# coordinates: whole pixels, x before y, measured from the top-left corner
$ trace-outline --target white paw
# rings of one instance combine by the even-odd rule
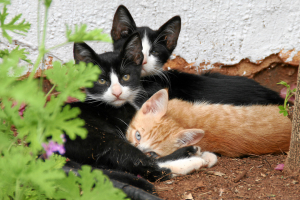
[[[172,172],[174,174],[173,177],[179,175],[185,175],[198,170],[202,167],[203,167],[207,165],[207,161],[206,161],[201,157],[197,157],[193,156],[195,157],[185,158],[173,161],[167,161],[162,163],[158,163],[159,166],[162,167],[169,168]]]
[[[201,157],[207,162],[207,167],[209,168],[213,166],[217,163],[217,156],[214,154],[210,152],[206,152],[208,151],[204,152],[203,152]]]

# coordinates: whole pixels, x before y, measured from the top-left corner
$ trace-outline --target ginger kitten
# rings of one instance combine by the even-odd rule
[[[289,147],[291,130],[291,121],[286,117],[279,113],[278,106],[270,105],[265,106],[263,105],[239,106],[217,104],[199,103],[191,103],[176,99],[168,101],[168,94],[167,90],[161,90],[156,93],[145,103],[132,120],[127,132],[126,136],[130,143],[138,148],[145,153],[150,152],[154,152],[160,156],[165,156],[184,146],[195,145],[200,146],[202,150],[214,152],[223,155],[231,157],[238,157],[246,155],[258,155],[272,153],[278,153],[288,151]]]

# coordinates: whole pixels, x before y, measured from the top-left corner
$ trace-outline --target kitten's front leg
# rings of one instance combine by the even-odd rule
[[[209,168],[215,165],[217,161],[217,157],[215,154],[208,152],[204,152],[203,154],[200,150],[200,147],[194,146],[188,146],[190,147],[186,147],[179,149],[173,153],[165,157],[158,159],[158,166],[163,167],[171,169],[173,176],[189,174],[190,173],[198,170],[202,167],[209,167]]]

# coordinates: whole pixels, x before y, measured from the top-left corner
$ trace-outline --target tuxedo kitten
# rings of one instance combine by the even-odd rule
[[[135,31],[139,32],[142,38],[143,52],[144,56],[141,83],[145,92],[136,99],[135,104],[139,107],[156,92],[164,88],[169,88],[169,99],[177,98],[189,101],[207,101],[211,103],[217,103],[239,105],[243,105],[260,104],[264,105],[271,104],[283,104],[285,100],[280,97],[278,93],[267,88],[252,80],[245,77],[228,76],[217,73],[207,73],[202,75],[198,75],[183,73],[176,70],[166,71],[161,70],[163,65],[167,60],[176,46],[181,26],[181,20],[179,16],[175,16],[167,22],[156,31],[153,30],[148,27],[137,27],[128,9],[124,6],[120,4],[114,16],[111,33],[114,43],[114,49],[119,50],[126,39]]]
[[[139,175],[151,181],[169,178],[178,174],[186,174],[198,169],[203,166],[211,166],[213,165],[207,156],[203,156],[198,147],[191,146],[180,149],[172,154],[162,158],[156,159],[148,157],[139,150],[128,143],[124,134],[130,121],[137,110],[127,102],[132,103],[139,90],[140,77],[143,58],[141,38],[137,32],[129,37],[120,51],[114,52],[109,52],[97,55],[86,43],[74,44],[74,57],[77,63],[81,61],[88,63],[93,63],[98,66],[101,70],[98,81],[94,82],[94,87],[86,89],[87,97],[86,102],[75,102],[67,105],[81,110],[79,117],[85,120],[85,127],[88,133],[86,138],[76,137],[74,141],[68,138],[65,144],[66,151],[65,155],[73,161],[82,164],[89,164],[95,167],[103,169],[111,169],[128,172],[135,175]],[[182,164],[178,168],[178,162]],[[214,155],[210,153],[215,159]]]
[[[232,157],[237,157],[247,155],[258,155],[274,153],[281,153],[289,150],[290,141],[292,126],[291,120],[279,113],[279,106],[271,105],[263,106],[265,105],[238,106],[219,104],[210,104],[201,102],[191,103],[177,99],[168,101],[168,92],[165,90],[160,90],[144,103],[142,107],[137,113],[130,124],[126,136],[133,146],[138,148],[145,153],[154,152],[160,156],[165,156],[184,146],[195,145],[200,146],[202,150],[209,151]]]
[[[94,87],[85,89],[87,94],[86,101],[89,102],[100,102],[112,105],[112,106],[119,107],[123,105],[127,102],[135,106],[134,102],[139,93],[143,91],[140,85],[140,73],[142,68],[141,64],[143,60],[142,47],[139,35],[136,34],[125,42],[124,47],[120,52],[109,52],[101,54],[96,54],[86,43],[80,43],[74,44],[74,57],[77,63],[81,61],[88,63],[90,62],[97,66],[101,69],[101,73],[97,82],[94,83]]]
[[[143,53],[144,57],[143,62],[143,66],[141,74],[142,77],[157,74],[162,71],[162,66],[166,63],[176,46],[180,31],[181,27],[181,20],[180,16],[176,16],[170,19],[157,30],[153,30],[148,27],[137,27],[130,13],[126,7],[120,4],[114,16],[111,34],[113,41],[114,50],[120,50],[120,49],[126,40],[132,33],[137,32],[139,33],[142,39]]]

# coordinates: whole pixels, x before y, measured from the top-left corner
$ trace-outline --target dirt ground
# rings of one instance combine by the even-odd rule
[[[287,155],[264,155],[262,156],[252,156],[245,158],[238,158],[218,157],[218,162],[214,167],[206,169],[206,168],[203,169],[190,175],[177,177],[167,181],[155,183],[156,188],[160,198],[168,200],[175,200],[192,199],[196,200],[201,199],[279,199],[293,200],[300,199],[300,176],[291,176],[285,175],[283,171],[276,170],[274,169],[277,165],[285,162]]]

